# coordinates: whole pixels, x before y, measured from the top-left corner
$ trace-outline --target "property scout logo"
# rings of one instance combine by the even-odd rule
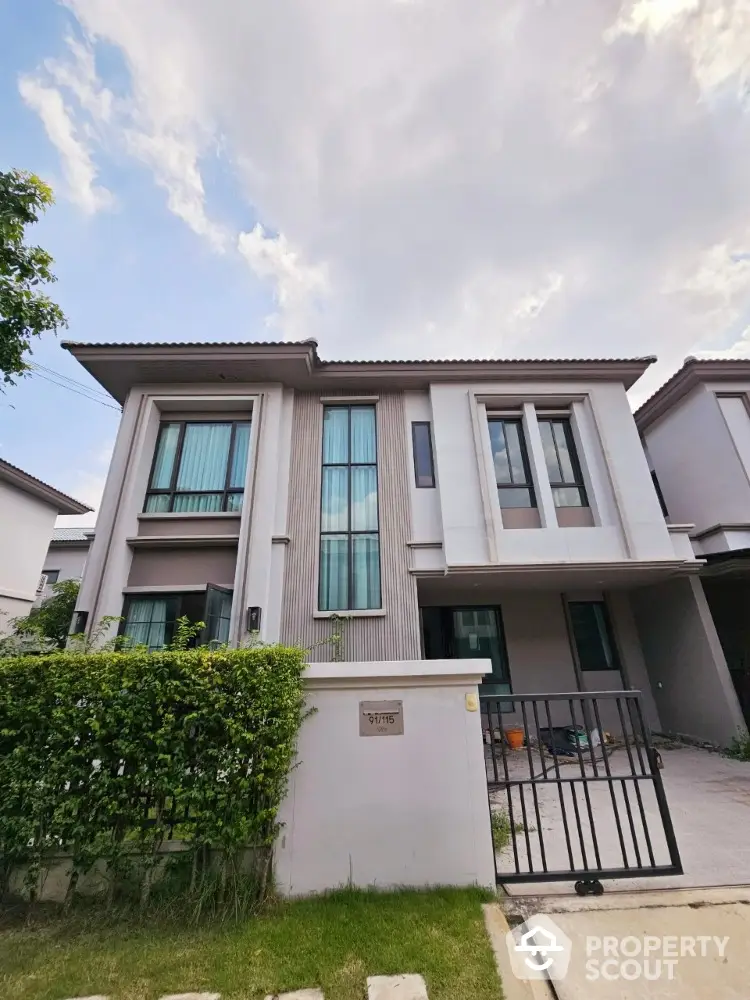
[[[584,958],[584,978],[590,982],[602,981],[674,980],[680,959],[712,956],[725,957],[729,937],[676,935],[612,936],[587,936],[575,944],[550,917],[540,914],[528,919],[505,936],[514,976],[522,980],[548,979],[559,982],[567,976],[572,956]]]

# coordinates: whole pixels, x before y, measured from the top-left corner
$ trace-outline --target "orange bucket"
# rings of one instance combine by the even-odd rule
[[[518,727],[510,727],[505,730],[506,741],[511,749],[519,749],[523,747],[524,741],[524,733],[522,728]]]

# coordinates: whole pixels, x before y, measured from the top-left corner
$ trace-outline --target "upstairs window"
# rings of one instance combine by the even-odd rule
[[[334,405],[324,407],[323,428],[320,554],[319,577],[319,611],[331,611],[377,609],[381,607],[381,589],[377,481],[376,413],[373,405]]]
[[[412,435],[416,488],[435,488],[434,464],[432,447],[431,426],[427,421],[412,422]]]
[[[521,419],[491,418],[488,421],[493,462],[499,502],[501,508],[535,508],[536,502]]]
[[[547,469],[555,507],[587,507],[587,499],[569,418],[544,418],[540,417],[538,421]]]
[[[145,512],[201,513],[206,512],[239,512],[242,508],[251,426],[249,421],[203,422],[176,421],[161,423],[145,506]]]

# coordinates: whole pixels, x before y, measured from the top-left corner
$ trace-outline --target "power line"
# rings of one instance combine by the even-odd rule
[[[64,381],[79,389],[81,389],[92,395],[101,396],[105,401],[109,402],[112,398],[110,394],[89,386],[61,373],[48,368],[36,362],[31,362],[32,368]]]
[[[120,407],[106,402],[104,400],[68,385],[63,382],[59,382],[38,370],[33,370],[31,375],[45,380],[59,387],[66,389],[79,395],[89,400],[111,409],[116,410],[120,413]]]

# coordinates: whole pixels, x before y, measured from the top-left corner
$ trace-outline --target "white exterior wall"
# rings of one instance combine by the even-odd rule
[[[44,560],[57,516],[57,512],[54,507],[5,482],[0,482],[0,634],[7,630],[6,619],[27,614],[34,602]]]
[[[416,495],[431,491],[413,490],[414,538],[434,537],[436,512],[442,517],[443,565],[453,568],[498,564],[647,561],[674,560],[677,556],[663,517],[623,385],[612,383],[515,383],[499,385],[432,385],[430,392],[433,439],[439,494],[430,507]],[[526,433],[542,528],[504,528],[494,478],[487,425],[487,407],[481,400],[492,398],[492,409],[511,409],[524,399],[559,409],[561,399],[569,400],[573,429],[594,520],[592,527],[558,527],[538,432]],[[419,412],[413,401],[410,411]]]
[[[246,608],[253,605],[263,608],[260,637],[264,642],[278,639],[283,580],[283,537],[286,521],[286,493],[279,485],[288,481],[289,446],[293,393],[277,385],[249,385],[233,383],[225,388],[211,384],[134,387],[126,400],[104,492],[95,535],[86,566],[76,609],[89,612],[88,629],[107,616],[120,617],[133,554],[126,540],[137,535],[161,419],[169,419],[170,412],[194,413],[197,420],[208,405],[212,411],[224,412],[230,420],[233,412],[252,410],[252,427],[245,493],[238,543],[230,640],[235,645],[244,633]],[[192,515],[186,516],[220,519],[222,514]],[[167,514],[166,519],[179,520],[180,514]]]
[[[477,884],[494,889],[495,877],[480,712],[469,710],[481,673],[491,668],[488,660],[433,661],[310,664],[307,669],[308,704],[317,710],[303,723],[298,748],[299,767],[292,771],[288,793],[279,817],[283,825],[276,851],[276,880],[284,895],[303,895],[347,885],[386,887]],[[359,736],[359,702],[401,699],[403,703],[404,735]]]
[[[73,546],[51,546],[48,551],[43,563],[43,571],[52,570],[59,570],[58,580],[81,579],[88,554],[88,548]]]
[[[718,524],[750,523],[750,478],[741,456],[750,457],[750,417],[745,414],[746,425],[739,421],[736,409],[728,407],[729,424],[714,390],[736,393],[748,390],[750,386],[701,384],[676,403],[670,411],[645,430],[644,438],[652,466],[658,478],[671,521],[693,524],[698,532]]]

